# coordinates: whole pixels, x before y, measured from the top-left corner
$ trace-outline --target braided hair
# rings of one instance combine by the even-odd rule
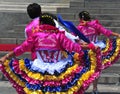
[[[40,17],[40,23],[42,24],[46,24],[50,25],[55,26],[54,18],[50,15],[48,14],[42,14]]]
[[[48,12],[41,13],[44,15],[48,15],[52,17],[53,19],[57,20],[57,16],[53,14]]]
[[[89,12],[85,11],[83,11],[79,13],[79,18],[85,20],[86,21],[90,21],[91,19]]]

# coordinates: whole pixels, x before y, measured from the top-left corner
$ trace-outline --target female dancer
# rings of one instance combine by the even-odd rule
[[[83,94],[84,92],[90,84],[95,78],[95,77],[99,76],[100,71],[99,67],[102,65],[99,62],[100,59],[97,52],[99,52],[98,48],[91,43],[87,45],[80,45],[71,41],[71,40],[66,37],[63,31],[59,31],[55,26],[55,24],[52,17],[48,15],[42,15],[40,19],[41,19],[40,24],[35,30],[36,33],[34,34],[24,41],[21,45],[17,47],[12,51],[7,54],[1,58],[0,59],[0,63],[2,63],[2,71],[12,84],[13,86],[16,90],[18,94]],[[29,49],[35,49],[37,57],[36,59],[32,61],[28,59],[19,60],[17,59],[13,59],[10,61],[8,60],[10,57],[22,55],[24,52],[28,50]],[[72,56],[64,57],[61,53],[61,52],[66,50],[70,52],[75,52],[79,53],[80,64],[74,62]],[[83,49],[92,49],[87,53],[83,53]],[[96,50],[96,53],[93,51],[92,50]],[[83,59],[85,59],[84,61],[83,63]]]
[[[25,29],[25,37],[27,38],[31,36],[33,36],[31,35],[35,33],[34,29],[38,26],[39,26],[40,20],[41,13],[42,14],[44,14],[52,16],[54,19],[55,25],[58,29],[59,28],[60,31],[65,31],[65,29],[59,25],[59,23],[57,21],[57,17],[54,15],[50,13],[42,13],[41,8],[42,7],[38,4],[36,3],[32,3],[28,5],[27,8],[27,12],[28,16],[32,19],[26,26]],[[78,38],[73,35],[67,32],[65,32],[65,35],[70,39],[73,41],[76,39]],[[31,51],[31,58],[33,61],[36,57],[36,54],[33,48]]]
[[[120,34],[113,32],[112,31],[105,28],[100,24],[98,20],[92,20],[90,15],[89,12],[85,11],[83,11],[79,13],[79,17],[80,21],[79,25],[77,26],[78,30],[84,34],[89,40],[102,48],[103,49],[102,52],[103,57],[104,57],[102,61],[103,66],[103,70],[104,69],[110,66],[114,63],[117,58],[118,60],[119,53],[120,55],[118,47],[119,45],[117,41],[117,38],[116,40],[112,40],[112,39],[107,41],[106,44],[100,41],[98,41],[98,35],[99,37],[101,33],[102,34],[107,37],[113,36],[120,37]],[[98,94],[97,87],[97,85],[98,79],[96,79],[93,84],[93,93],[91,94]],[[113,53],[116,53],[117,54],[116,57]],[[114,60],[111,59],[111,57],[114,57]],[[112,44],[116,47],[114,47],[111,45],[109,44]],[[114,45],[115,43],[115,41],[117,45],[116,46]],[[112,53],[112,54],[111,56],[109,53]]]

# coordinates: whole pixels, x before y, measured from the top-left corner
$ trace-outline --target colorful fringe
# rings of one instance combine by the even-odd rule
[[[105,69],[111,66],[112,66],[113,63],[114,65],[115,61],[116,63],[120,56],[120,38],[116,38],[118,39],[107,39],[106,42],[106,46],[103,50],[102,48],[102,63],[103,69]]]
[[[41,74],[41,73],[36,71],[30,70],[30,65],[29,67],[30,60],[27,59],[23,60],[13,60],[9,61],[7,60],[2,67],[2,71],[5,75],[10,81],[13,85],[13,86],[19,94],[83,94],[84,92],[97,76],[98,78],[101,70],[101,61],[100,63],[101,57],[97,55],[98,53],[100,56],[100,52],[99,49],[97,53],[95,53],[90,50],[89,52],[85,51],[85,55],[84,56],[85,60],[83,66],[82,65],[77,63],[77,61],[74,61],[74,64],[66,67],[65,71],[61,71],[61,72],[59,75],[55,73],[54,74],[54,75],[45,74]]]

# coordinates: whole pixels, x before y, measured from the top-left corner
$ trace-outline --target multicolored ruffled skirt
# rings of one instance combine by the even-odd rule
[[[41,69],[36,66],[36,68],[32,66],[32,62],[34,62],[27,59],[22,60],[14,59],[10,60],[12,61],[7,60],[2,66],[1,70],[3,73],[9,80],[12,84],[13,86],[16,90],[18,94],[83,94],[84,92],[95,79],[97,77],[99,77],[101,70],[101,63],[100,51],[99,49],[96,53],[90,50],[83,53],[85,53],[83,57],[82,58],[81,62],[78,62],[71,58],[71,61],[67,62],[68,63],[63,64],[63,67],[55,65],[58,68],[54,68],[54,71],[52,68],[48,70],[47,68],[41,67],[43,69]],[[54,66],[55,63],[51,63],[54,64],[51,66]],[[53,71],[48,71],[51,70]]]
[[[113,39],[108,39],[105,41],[104,41],[106,45],[106,46],[103,50],[102,48],[101,54],[102,52],[102,63],[103,69],[105,69],[111,66],[116,62],[117,62],[117,61],[120,57],[120,38],[115,38]]]

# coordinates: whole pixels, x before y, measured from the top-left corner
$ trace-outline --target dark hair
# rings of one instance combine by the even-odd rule
[[[85,20],[86,21],[90,21],[91,19],[89,12],[85,11],[83,11],[79,13],[79,18]]]
[[[29,4],[27,8],[27,12],[30,18],[35,19],[33,18],[40,17],[41,13],[41,6],[40,5],[36,3],[31,3],[33,4]]]
[[[43,15],[47,15],[52,16],[53,19],[57,20],[57,16],[53,14],[46,12],[44,12]]]
[[[42,24],[46,24],[50,25],[55,26],[54,18],[50,15],[46,14],[42,14],[40,20],[41,25]]]

